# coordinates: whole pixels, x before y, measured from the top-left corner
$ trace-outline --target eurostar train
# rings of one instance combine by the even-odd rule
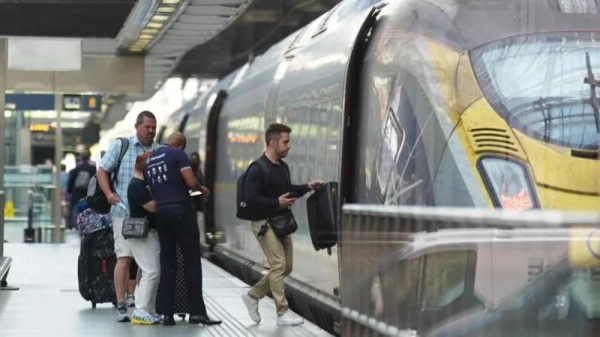
[[[600,210],[598,144],[600,125],[600,26],[599,3],[594,0],[397,0],[393,1],[347,0],[222,79],[200,99],[181,130],[198,141],[195,145],[203,158],[206,179],[213,192],[205,211],[205,245],[210,246],[215,261],[248,282],[255,282],[267,265],[248,223],[235,218],[235,184],[238,177],[264,150],[263,134],[266,126],[275,121],[292,126],[292,148],[287,159],[295,184],[317,179],[339,182],[339,203],[472,207],[476,208],[586,210]],[[307,222],[305,197],[293,207],[300,228],[294,236],[294,271],[286,282],[291,308],[330,331],[339,334],[340,311],[338,250],[334,247],[332,255],[313,249]]]

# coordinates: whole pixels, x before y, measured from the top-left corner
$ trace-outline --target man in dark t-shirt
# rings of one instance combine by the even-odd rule
[[[185,268],[185,275],[190,307],[190,313],[189,324],[215,325],[222,322],[208,318],[202,294],[202,272],[200,258],[199,232],[196,213],[192,206],[189,190],[201,191],[207,195],[209,190],[200,185],[191,168],[189,160],[184,151],[186,143],[185,135],[178,132],[169,136],[166,144],[158,147],[144,165],[143,172],[146,185],[150,187],[157,209],[157,228],[159,233],[161,270],[160,291],[163,295],[159,297],[158,304],[160,310],[164,315],[163,324],[168,326],[176,324],[173,317],[176,275],[176,244],[179,243],[183,257]]]

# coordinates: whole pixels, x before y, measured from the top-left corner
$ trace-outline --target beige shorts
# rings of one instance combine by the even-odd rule
[[[122,233],[122,229],[123,223],[125,218],[115,216],[111,216],[112,220],[113,233],[114,243],[114,247],[115,253],[117,258],[128,257],[133,257],[132,252],[128,244],[128,241],[123,237]]]

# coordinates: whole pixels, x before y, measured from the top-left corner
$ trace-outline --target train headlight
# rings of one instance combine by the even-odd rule
[[[521,164],[515,161],[504,158],[494,157],[483,157],[480,161],[478,166],[495,206],[510,210],[526,210],[538,207],[538,205],[535,194],[530,182],[529,175],[525,167]]]

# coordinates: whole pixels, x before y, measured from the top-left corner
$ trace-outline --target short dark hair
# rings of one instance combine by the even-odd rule
[[[146,110],[139,113],[136,119],[136,125],[143,123],[145,117],[146,118],[151,119],[156,121],[156,117],[155,116],[152,112]]]
[[[83,150],[85,151],[82,151],[80,155],[81,155],[81,159],[86,161],[90,159],[91,155],[91,153],[87,150]]]
[[[265,133],[265,142],[267,146],[269,145],[270,141],[274,139],[277,140],[280,138],[281,133],[291,133],[292,129],[288,126],[283,124],[278,123],[277,123],[270,124]]]

